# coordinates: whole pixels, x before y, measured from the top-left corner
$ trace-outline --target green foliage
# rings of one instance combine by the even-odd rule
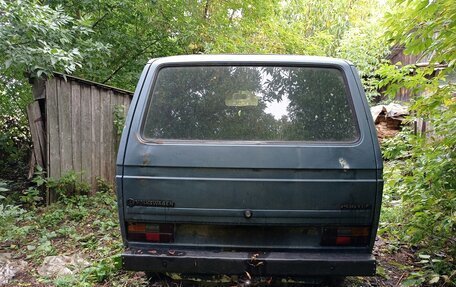
[[[47,179],[45,177],[46,174],[40,166],[37,166],[32,182],[34,185],[27,188],[20,197],[20,201],[25,204],[33,208],[35,208],[38,204],[43,202],[44,196],[44,192],[45,184],[47,183]]]
[[[85,285],[80,284],[78,285],[80,279],[73,275],[66,275],[64,276],[58,277],[54,280],[53,284],[57,287],[77,286],[84,286]],[[87,285],[85,286],[90,286],[91,285]]]
[[[51,240],[56,237],[56,233],[55,232],[51,232],[46,234],[42,234],[40,238],[32,244],[26,246],[27,254],[26,258],[31,259],[37,262],[39,258],[42,258],[46,256],[51,256],[56,255],[56,250],[54,246],[53,245]]]
[[[22,196],[20,196],[20,199],[23,203],[32,207],[36,207],[36,204],[42,201],[43,199],[43,197],[41,195],[41,191],[38,189],[34,187],[29,187],[28,189],[24,191]]]
[[[355,6],[351,1],[330,1],[300,0],[279,2],[273,1],[250,1],[244,1],[242,5],[234,5],[228,2],[226,6],[214,7],[214,15],[204,23],[212,33],[205,43],[193,45],[204,47],[203,51],[207,53],[253,53],[298,54],[340,57],[351,61],[359,68],[369,101],[378,95],[375,83],[375,72],[389,49],[385,39],[381,36],[384,31],[378,24],[382,16],[382,11],[387,10],[387,5],[372,1],[357,1]],[[231,13],[226,13],[225,9],[230,9]]]
[[[31,102],[32,98],[29,85],[26,80],[21,74],[17,73],[11,73],[11,75],[7,75],[7,71],[3,70],[0,68],[1,72],[0,77],[0,114],[4,117],[8,116],[17,118],[17,119],[21,124],[25,124],[27,121],[25,114],[25,109],[27,104]]]
[[[420,262],[424,267],[409,277],[405,284],[412,285],[420,284],[426,281],[431,284],[439,282],[455,282],[454,266],[456,235],[456,117],[455,84],[450,78],[456,72],[454,66],[455,52],[454,37],[456,26],[456,7],[453,0],[430,1],[398,1],[397,7],[387,19],[387,36],[397,44],[404,44],[406,52],[433,56],[432,61],[448,64],[446,68],[436,73],[435,67],[441,68],[432,63],[424,69],[413,66],[385,65],[378,70],[382,77],[379,85],[393,96],[399,89],[405,87],[413,92],[410,109],[413,115],[428,121],[431,128],[423,134],[415,134],[405,131],[400,136],[385,143],[384,156],[388,159],[401,160],[400,164],[392,165],[385,171],[386,184],[385,189],[387,211],[395,210],[396,223],[390,224],[388,228],[390,232],[401,240],[418,246],[422,252]],[[391,204],[390,198],[397,200],[395,206]]]
[[[18,0],[10,1],[0,0],[0,7],[1,14],[0,21],[0,34],[2,41],[0,41],[0,70],[14,70],[30,74],[31,77],[40,77],[44,75],[51,75],[53,71],[63,71],[67,73],[71,73],[81,66],[82,59],[89,54],[105,51],[105,47],[98,43],[94,43],[86,37],[91,31],[87,24],[85,19],[75,19],[65,14],[62,7],[51,8],[33,0]]]
[[[60,5],[52,8],[37,0],[14,0],[10,1],[0,0],[0,114],[4,116],[15,117],[25,126],[26,120],[25,107],[32,99],[30,88],[28,80],[41,77],[52,76],[53,71],[71,73],[82,66],[82,62],[92,62],[108,52],[108,46],[93,40],[90,36],[92,31],[87,19],[80,17],[76,18],[68,16]],[[0,140],[0,148],[9,142],[3,136]],[[20,148],[14,147],[19,153]],[[24,162],[19,160],[15,162]]]
[[[73,171],[69,171],[62,176],[58,179],[51,178],[47,178],[46,186],[57,194],[59,200],[66,202],[72,197],[76,195],[84,195],[88,194],[91,189],[90,185],[85,182],[80,180],[80,174]]]
[[[395,252],[402,246],[406,245],[418,247],[420,251],[413,267],[409,266],[412,271],[403,283],[404,286],[418,286],[424,283],[433,284],[438,282],[443,285],[454,285],[456,272],[452,269],[454,265],[453,259],[455,255],[454,247],[454,230],[442,230],[450,219],[446,218],[451,212],[450,208],[454,208],[454,196],[450,193],[444,193],[440,195],[430,194],[422,189],[415,193],[412,189],[418,185],[409,183],[421,180],[415,177],[421,173],[412,170],[418,166],[412,164],[414,159],[407,150],[411,147],[408,142],[400,148],[402,152],[398,154],[398,160],[390,160],[386,162],[384,173],[386,181],[383,200],[382,213],[379,229],[379,234],[388,237],[388,251]],[[389,140],[386,145],[386,149],[401,143],[408,136],[403,136],[396,139]]]
[[[456,45],[454,44],[456,31],[456,7],[453,0],[441,0],[437,1],[419,0],[396,0],[396,5],[387,15],[386,22],[387,32],[385,36],[399,44],[404,45],[406,54],[419,55],[433,55],[432,62],[447,62],[451,68],[456,62]]]
[[[17,218],[26,212],[25,210],[16,205],[9,203],[6,194],[9,190],[8,184],[4,181],[0,179],[0,222],[3,222],[0,226],[0,238],[4,239],[9,237],[10,230],[10,226],[15,224]]]
[[[113,122],[114,127],[117,135],[119,136],[121,135],[125,125],[125,106],[123,105],[116,105],[114,106],[113,117],[114,117]]]
[[[102,178],[97,176],[96,179],[97,187],[97,191],[100,192],[105,192],[110,193],[108,192],[113,192],[114,189],[112,185],[107,182],[106,180]]]
[[[9,229],[10,225],[14,223],[18,217],[22,215],[22,214],[26,211],[19,207],[19,206],[2,203],[0,203],[0,220],[2,221],[2,225],[0,227],[0,237],[3,237],[7,239],[10,237],[10,231]]]
[[[348,0],[335,1],[299,0],[297,1],[241,1],[228,1],[222,4],[210,3],[210,15],[203,24],[212,33],[208,33],[208,37],[203,39],[206,43],[193,43],[194,46],[202,46],[203,51],[213,53],[263,53],[302,54],[335,56],[342,40],[351,29],[358,29],[380,12],[379,6],[371,1],[357,1],[355,6]]]
[[[88,268],[85,269],[82,275],[83,281],[96,282],[103,282],[107,278],[121,269],[121,259],[120,254],[116,254],[116,255],[104,258],[94,264]]]
[[[184,24],[180,22],[183,16],[180,12],[183,7],[192,7],[194,3],[184,3],[180,1],[152,1],[148,0],[128,1],[102,0],[71,1],[52,0],[48,2],[51,7],[57,8],[61,5],[65,12],[75,19],[79,19],[83,15],[87,17],[87,22],[93,32],[89,35],[94,39],[110,47],[110,54],[100,54],[97,58],[93,57],[85,59],[82,63],[82,69],[78,70],[79,75],[85,78],[127,89],[133,89],[137,81],[139,73],[149,58],[177,54],[182,54],[183,43],[178,42],[175,37],[184,38],[189,36],[174,27],[175,23],[179,21],[180,25]],[[186,25],[196,33],[198,28],[194,21],[190,18]]]
[[[5,192],[9,190],[8,186],[6,182],[2,180],[0,180],[0,195],[0,200],[5,198],[5,197],[1,195],[1,193]]]
[[[394,137],[393,138],[385,139],[382,144],[383,159],[387,160],[404,159],[410,158],[410,151],[412,148],[412,143],[409,142],[409,138],[412,136],[410,131],[406,126],[403,131]],[[401,164],[401,161],[394,161],[395,164]]]
[[[44,194],[47,189],[56,193],[58,200],[67,204],[76,207],[67,215],[75,219],[83,217],[89,212],[83,208],[83,204],[88,200],[87,196],[91,189],[90,184],[81,180],[81,173],[70,171],[66,173],[58,179],[46,177],[46,172],[38,165],[31,181],[31,186],[22,191],[18,199],[26,207],[33,209],[43,204]],[[102,178],[97,177],[97,191],[100,192],[112,193],[113,187]],[[59,213],[53,213],[53,215],[60,217]],[[58,217],[56,222],[51,222],[54,224],[59,222]]]
[[[0,166],[2,170],[0,177],[6,179],[12,179],[17,177],[21,173],[25,173],[27,166],[26,166],[30,152],[29,152],[31,144],[27,123],[17,116],[0,115]]]
[[[382,66],[383,60],[389,52],[387,41],[383,36],[385,29],[377,24],[382,20],[377,16],[367,20],[362,26],[353,28],[347,31],[341,41],[336,55],[341,58],[349,60],[357,67],[369,102],[373,102],[379,95],[377,81],[378,69]]]
[[[375,64],[382,56],[386,47],[378,36],[382,32],[376,25],[386,7],[374,1],[360,0],[355,3],[351,0],[333,1],[329,0],[267,1],[254,0],[204,1],[192,0],[185,3],[179,0],[163,1],[140,0],[136,1],[94,0],[79,1],[73,0],[68,1],[52,0],[48,4],[56,9],[61,4],[65,12],[76,19],[85,14],[93,32],[91,37],[111,47],[109,55],[102,55],[98,58],[85,61],[77,73],[82,77],[128,89],[133,89],[137,81],[138,74],[149,58],[180,54],[213,53],[262,53],[319,55],[348,57],[357,64],[362,63],[361,68],[365,75],[373,71],[363,63]],[[370,44],[364,49],[350,43]]]
[[[139,278],[129,278],[129,274],[120,271],[120,253],[122,249],[117,213],[117,206],[115,197],[112,192],[99,192],[89,198],[84,195],[77,195],[47,207],[39,207],[28,210],[24,210],[13,204],[8,206],[6,211],[2,209],[4,199],[0,199],[0,241],[7,252],[14,252],[16,256],[20,257],[38,266],[46,256],[77,253],[89,261],[90,265],[78,274],[52,279],[52,285],[59,286],[93,286],[101,281],[110,286],[146,286],[145,282]],[[0,182],[1,192],[6,192],[7,187],[4,182]],[[50,279],[46,278],[35,278],[40,281],[51,284]],[[38,276],[37,274],[29,273],[33,276]]]
[[[444,254],[438,253],[431,255],[421,253],[417,256],[420,260],[418,263],[424,267],[421,270],[412,274],[412,276],[409,276],[408,281],[422,280],[426,278],[428,279],[428,284],[435,284],[439,282],[442,283],[446,283],[446,284],[450,283],[450,277],[447,275],[438,275],[447,272],[447,264],[444,259]],[[452,270],[453,274],[450,275],[454,276],[456,274],[454,270]]]
[[[75,73],[82,77],[128,89],[134,89],[140,71],[149,58],[180,54],[205,53],[269,53],[321,55],[345,57],[359,65],[362,75],[369,76],[385,48],[377,36],[380,30],[374,28],[384,7],[374,1],[361,0],[354,4],[352,0],[333,1],[329,0],[269,1],[254,0],[204,1],[192,0],[185,3],[179,0],[165,1],[139,0],[135,1],[96,0],[76,1],[51,0],[43,2],[35,0],[11,1],[0,0],[0,113],[19,116],[25,121],[25,107],[31,100],[29,85],[23,78],[24,72],[31,78],[48,75],[53,71]],[[121,131],[122,120],[120,116],[116,121],[116,131]],[[373,94],[373,89],[368,89],[368,95]]]

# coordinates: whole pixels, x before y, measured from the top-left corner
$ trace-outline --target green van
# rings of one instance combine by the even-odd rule
[[[120,223],[125,250],[122,256],[124,269],[162,273],[247,275],[260,278],[274,277],[285,278],[375,275],[376,263],[372,251],[378,225],[382,194],[382,161],[375,129],[357,70],[352,64],[344,60],[322,57],[262,55],[193,55],[169,57],[151,60],[143,70],[130,107],[118,151],[116,180]]]

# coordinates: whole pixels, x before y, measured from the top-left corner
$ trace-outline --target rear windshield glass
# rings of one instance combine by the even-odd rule
[[[243,66],[194,66],[192,67],[168,67],[160,69],[148,106],[142,135],[149,139],[194,140],[257,141],[353,142],[359,138],[357,126],[344,79],[340,70],[332,68],[297,67]]]

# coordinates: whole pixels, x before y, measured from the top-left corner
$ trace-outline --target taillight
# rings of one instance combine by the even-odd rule
[[[322,227],[321,244],[323,246],[364,246],[368,245],[370,236],[370,227],[327,227],[323,228]]]
[[[127,239],[133,241],[157,242],[158,243],[169,243],[174,241],[174,224],[163,224],[141,223],[127,223]]]

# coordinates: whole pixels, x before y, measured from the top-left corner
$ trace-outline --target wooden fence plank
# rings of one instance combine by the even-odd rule
[[[117,93],[113,92],[111,92],[110,102],[111,114],[112,120],[111,118],[112,126],[112,127],[110,131],[112,140],[110,143],[110,147],[112,151],[111,157],[110,160],[110,166],[112,167],[111,174],[111,175],[114,181],[115,180],[115,176],[117,149],[118,136],[116,127],[114,125],[114,112],[115,110]]]
[[[128,109],[130,102],[130,98],[127,96],[122,96],[124,109],[124,115],[125,119],[128,111]]]
[[[100,139],[100,156],[99,160],[101,169],[100,170],[100,176],[105,180],[109,180],[109,159],[110,155],[109,142],[112,139],[109,132],[109,121],[110,105],[109,107],[110,100],[110,96],[109,91],[105,91],[101,90],[100,93],[100,100],[101,98],[100,107],[100,117],[101,115],[100,124],[101,128]]]
[[[98,88],[92,85],[91,90],[92,114],[91,113],[92,121],[92,153],[91,157],[92,165],[92,179],[91,177],[92,193],[96,190],[97,183],[96,181],[96,177],[100,176],[100,164],[99,160],[100,154],[101,123],[100,106],[100,92]]]
[[[61,79],[59,85],[57,86],[58,96],[58,119],[59,123],[60,157],[61,170],[59,176],[61,176],[70,171],[73,170],[72,145],[72,138],[71,133],[72,129],[71,124],[71,87],[70,82]]]
[[[116,93],[114,92],[112,92],[111,96],[111,100],[110,105],[112,113],[112,118],[113,126],[111,132],[112,141],[110,144],[111,150],[113,151],[111,157],[111,166],[113,166],[114,171],[115,169],[115,155],[113,155],[117,153],[117,131],[115,126],[114,125],[114,120],[115,116],[114,115],[116,104],[117,104],[116,99]],[[115,177],[115,170],[113,173],[113,177]]]
[[[124,104],[124,98],[121,93],[116,93],[115,96],[115,106],[123,106],[124,110],[126,109],[125,105]],[[120,135],[116,135],[115,140],[115,150],[117,150],[120,142]],[[119,131],[122,132],[122,131],[123,130]],[[122,128],[121,126],[120,128]]]
[[[77,178],[82,181],[82,161],[81,138],[81,89],[80,84],[74,81],[71,81],[71,128],[72,156],[72,161],[73,169],[78,172]]]
[[[52,78],[46,82],[46,127],[47,149],[47,172],[48,176],[53,177],[60,175],[60,152],[59,133],[58,110],[57,87],[58,79]],[[47,203],[55,202],[55,194],[51,191],[47,191]]]
[[[114,121],[113,113],[114,111],[112,103],[114,95],[114,93],[111,89],[108,93],[109,97],[109,103],[108,101],[109,111],[107,117],[107,129],[106,131],[109,138],[109,142],[106,142],[106,148],[110,150],[107,159],[106,157],[106,162],[108,167],[107,174],[107,178],[110,184],[114,184],[115,180],[115,162],[114,157],[115,159],[116,152],[115,148],[113,144],[116,140],[114,130],[114,125],[113,121]]]
[[[109,159],[108,158],[109,169],[109,173],[110,183],[113,184],[115,183],[115,159],[117,151],[115,148],[115,143],[116,139],[114,129],[115,131],[114,122],[114,110],[113,106],[114,96],[115,92],[111,91],[109,93],[109,108],[109,123],[108,132],[111,140],[110,140],[108,144],[110,152]]]
[[[89,85],[82,84],[81,87],[81,137],[80,136],[81,144],[81,166],[83,174],[82,175],[83,180],[87,182],[91,182],[92,172],[92,164],[91,160],[92,152],[92,121],[91,116],[92,112],[91,89]]]

